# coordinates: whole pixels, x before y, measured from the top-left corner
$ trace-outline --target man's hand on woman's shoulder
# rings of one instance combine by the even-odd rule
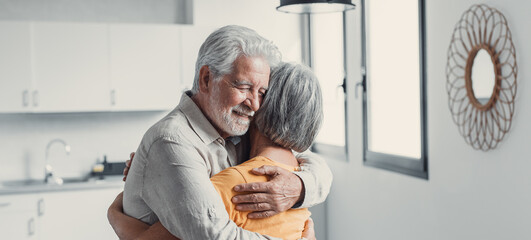
[[[259,175],[265,175],[269,176],[269,182],[260,182],[240,184],[234,187],[234,190],[238,192],[253,192],[248,194],[237,195],[232,198],[233,203],[237,204],[236,209],[240,211],[253,211],[247,215],[250,218],[267,218],[290,209],[298,202],[304,200],[304,186],[300,178],[293,173],[280,167],[274,166],[265,166],[253,169],[253,173]]]

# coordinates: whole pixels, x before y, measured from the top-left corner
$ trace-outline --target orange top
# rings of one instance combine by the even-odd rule
[[[214,186],[219,193],[224,203],[229,216],[238,226],[250,231],[273,237],[285,239],[300,239],[303,231],[306,220],[310,217],[311,213],[307,208],[295,209],[291,209],[268,218],[260,219],[247,219],[248,212],[242,212],[235,209],[235,205],[231,200],[233,196],[240,194],[233,190],[234,186],[242,183],[257,182],[266,182],[268,177],[264,176],[255,175],[250,171],[254,168],[260,167],[264,165],[269,165],[278,166],[291,171],[295,171],[295,167],[276,162],[265,157],[259,156],[234,167],[227,168],[212,177],[211,180]]]

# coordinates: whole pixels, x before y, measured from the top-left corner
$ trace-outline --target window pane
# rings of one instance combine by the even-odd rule
[[[342,13],[329,13],[327,14],[316,14],[312,15],[310,21],[311,31],[311,45],[312,67],[319,80],[323,92],[324,114],[324,121],[320,132],[315,142],[339,146],[345,146],[345,96],[342,88],[338,86],[343,85],[344,71],[343,28],[343,18]]]
[[[420,159],[421,155],[421,130],[420,79],[418,9],[418,0],[393,1],[389,0],[371,0],[365,2],[366,6],[367,26],[366,31],[367,43],[367,80],[368,146],[370,151],[410,157]]]

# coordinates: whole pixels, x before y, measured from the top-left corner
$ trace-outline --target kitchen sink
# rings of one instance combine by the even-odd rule
[[[22,180],[8,181],[2,182],[2,186],[7,187],[18,187],[31,186],[46,185],[46,183],[42,180],[31,179],[29,180]]]
[[[90,178],[63,178],[63,184],[76,183],[82,183],[87,182],[92,179]]]
[[[1,185],[4,187],[15,187],[36,186],[49,186],[60,185],[62,184],[52,183],[54,182],[45,183],[44,180],[32,179],[28,179],[30,180],[19,180],[2,182]],[[81,183],[87,182],[91,179],[87,178],[64,178],[63,180],[63,184],[66,184]]]
[[[42,192],[65,191],[108,188],[123,187],[124,183],[122,180],[121,176],[118,177],[101,179],[93,177],[75,178],[64,178],[62,184],[58,184],[57,181],[46,183],[42,180],[38,179],[9,181],[0,182],[0,196],[6,194],[14,194],[31,193]]]

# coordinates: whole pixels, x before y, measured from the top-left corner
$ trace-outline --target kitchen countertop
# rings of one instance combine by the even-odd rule
[[[51,184],[45,184],[41,182],[36,180],[30,181],[17,181],[21,183],[13,184],[9,184],[9,182],[0,183],[0,195],[19,194],[62,191],[88,190],[93,189],[116,188],[123,188],[124,184],[122,180],[122,176],[114,176],[112,177],[107,177],[102,180],[92,178],[87,180],[70,182],[68,181],[61,185]]]

